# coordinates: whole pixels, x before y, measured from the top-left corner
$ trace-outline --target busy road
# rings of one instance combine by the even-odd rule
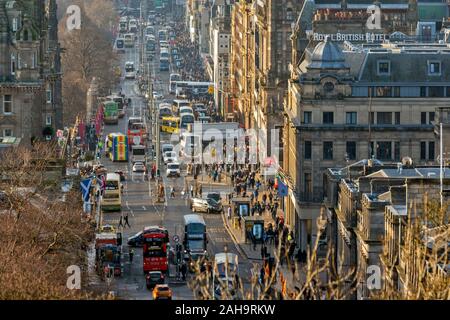
[[[123,172],[125,177],[123,183],[122,210],[117,212],[101,212],[101,224],[116,226],[123,235],[123,260],[124,267],[122,276],[103,283],[104,291],[113,291],[117,297],[124,299],[152,299],[152,292],[146,288],[146,281],[143,271],[143,254],[141,248],[132,248],[127,246],[127,239],[149,226],[160,226],[168,229],[171,249],[175,247],[174,236],[182,237],[184,231],[183,216],[192,213],[189,206],[189,190],[192,179],[187,176],[186,166],[181,165],[181,175],[177,177],[166,177],[166,168],[162,162],[160,170],[165,192],[163,201],[158,202],[156,193],[158,189],[156,180],[146,179],[145,174],[133,172],[131,162],[113,162],[102,153],[101,162],[106,168],[108,172]],[[144,92],[140,91],[137,79],[125,79],[123,75],[119,89],[129,102],[124,115],[116,125],[105,125],[103,133],[104,137],[111,133],[121,133],[126,134],[128,119],[132,117],[142,117],[146,123],[148,136],[147,147],[148,169],[152,164],[151,145],[156,142],[156,137],[151,136],[153,123],[149,122],[147,116],[149,103]],[[240,276],[245,286],[249,286],[251,274],[251,264],[233,242],[224,225],[225,214],[208,214],[203,214],[206,225],[208,243],[207,248],[210,257],[225,250],[238,255]],[[149,65],[151,78],[154,90],[164,97],[154,103],[155,108],[163,100],[170,103],[175,97],[169,93],[169,77],[170,71],[159,71],[159,47],[150,62],[144,56],[145,68]],[[187,273],[187,281],[177,281],[175,265],[170,264],[165,280],[172,290],[174,299],[194,299],[194,294],[187,284],[192,274]],[[134,62],[134,66],[139,66],[141,45],[144,40],[139,35],[133,48],[126,48],[124,53],[120,54],[122,71],[124,70],[126,62]],[[210,192],[220,192],[224,201],[231,188],[225,184],[204,184],[203,193]],[[160,144],[171,143],[170,134],[160,133],[158,129],[156,134],[160,134]],[[121,226],[126,217],[130,225]],[[132,262],[129,255],[131,249],[133,252]],[[160,26],[155,26],[156,34]],[[142,74],[144,70],[139,70],[137,74]],[[169,193],[173,188],[174,196]],[[187,61],[190,57],[184,57]]]

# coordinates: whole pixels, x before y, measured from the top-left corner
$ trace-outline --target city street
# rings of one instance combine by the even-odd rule
[[[122,201],[122,212],[103,213],[103,224],[111,224],[118,227],[120,216],[128,216],[131,228],[125,227],[123,233],[124,273],[122,277],[113,279],[107,291],[114,291],[117,296],[124,299],[152,299],[151,292],[145,288],[145,278],[143,274],[142,248],[135,248],[134,261],[130,263],[128,257],[129,248],[126,244],[127,238],[143,230],[145,226],[159,225],[168,229],[172,247],[176,246],[172,239],[173,235],[183,236],[183,216],[191,213],[189,208],[188,199],[181,196],[181,190],[186,184],[185,179],[186,171],[182,170],[180,178],[166,178],[164,166],[160,169],[164,184],[166,195],[164,203],[156,203],[155,189],[155,182],[145,180],[142,175],[133,175],[130,163],[113,162],[103,156],[102,162],[108,170],[108,172],[123,171],[126,176]],[[211,258],[216,253],[223,252],[226,245],[228,252],[239,254],[239,267],[241,278],[245,286],[249,283],[251,264],[245,257],[241,255],[224,226],[223,216],[219,214],[203,214],[207,226],[208,252]],[[144,116],[147,108],[145,98],[141,96],[137,84],[137,80],[122,80],[121,87],[126,98],[131,98],[131,104],[126,111],[125,117],[119,120],[118,125],[104,125],[104,135],[115,132],[126,133],[128,118],[132,116]],[[154,90],[164,95],[166,99],[174,99],[168,94],[169,80],[169,72],[160,72],[156,61],[160,61],[157,54],[150,64],[151,72],[154,81]],[[172,265],[170,277],[165,277],[173,291],[173,299],[193,299],[194,295],[185,283],[175,282],[175,269]],[[127,49],[126,53],[122,55],[122,68],[126,61],[132,61],[139,67],[139,43],[136,43],[136,48]],[[204,186],[204,192],[215,191],[225,194],[231,190],[229,186]],[[174,199],[168,199],[171,185],[175,187],[176,195]],[[161,144],[169,142],[170,136],[166,134],[161,134]],[[151,133],[151,124],[147,123],[148,132]],[[154,106],[158,106],[158,100]],[[151,139],[148,144],[150,147]]]

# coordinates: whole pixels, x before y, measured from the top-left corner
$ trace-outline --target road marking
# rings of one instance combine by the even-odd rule
[[[147,210],[145,206],[142,206],[142,207],[144,210],[145,212]]]

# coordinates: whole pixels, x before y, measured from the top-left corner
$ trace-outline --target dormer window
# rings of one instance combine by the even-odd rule
[[[377,62],[377,74],[380,75],[390,75],[390,61],[386,60],[380,60],[378,61]]]
[[[441,75],[441,62],[439,61],[428,61],[428,75],[432,75],[430,76],[437,75]]]

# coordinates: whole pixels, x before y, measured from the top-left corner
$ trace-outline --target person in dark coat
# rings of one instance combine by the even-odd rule
[[[187,268],[186,263],[183,263],[181,267],[182,280],[185,281],[186,281]]]

